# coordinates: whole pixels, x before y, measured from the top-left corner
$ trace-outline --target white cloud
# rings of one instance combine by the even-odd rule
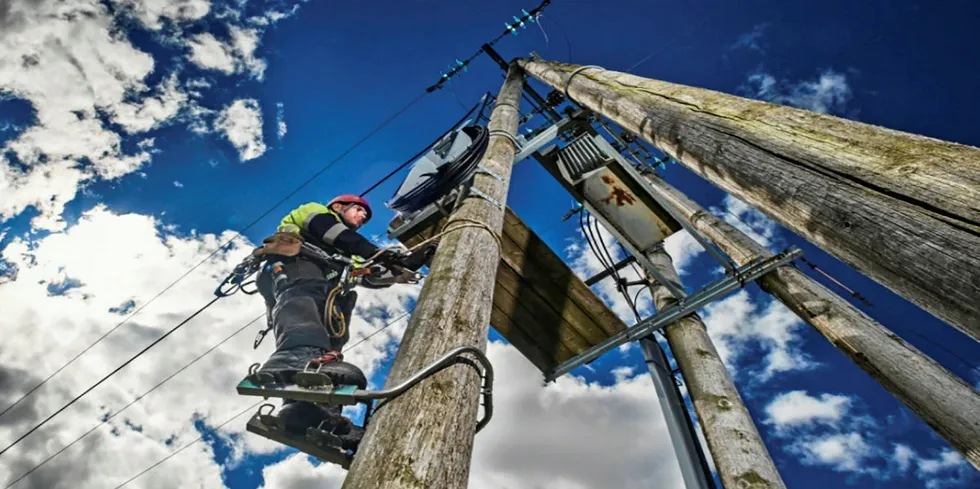
[[[262,130],[263,121],[261,111],[257,101],[253,99],[238,99],[220,112],[215,125],[215,129],[222,131],[227,139],[233,144],[238,151],[241,160],[246,161],[257,158],[263,154],[267,149],[263,139]]]
[[[495,384],[495,414],[487,428],[476,436],[470,485],[474,489],[506,487],[517,489],[572,487],[585,488],[683,487],[672,446],[665,442],[668,436],[652,381],[643,369],[636,376],[625,370],[619,372],[616,385],[606,387],[588,383],[577,377],[566,375],[553,384],[542,387],[539,372],[510,345],[490,343],[488,353],[499,379]]]
[[[226,74],[232,74],[237,70],[237,66],[236,60],[230,49],[217,39],[210,33],[201,33],[188,40],[188,46],[191,50],[190,61],[202,68],[220,71]]]
[[[710,210],[729,224],[741,231],[758,243],[774,252],[783,251],[776,248],[782,243],[779,237],[779,225],[765,214],[727,193],[722,202],[722,207],[711,207]]]
[[[21,170],[5,157],[0,157],[0,221],[16,215],[31,205],[42,213],[32,222],[37,228],[58,229],[63,225],[60,215],[66,203],[73,199],[82,184],[97,178],[113,179],[136,170],[150,159],[147,152],[128,154],[123,151],[121,136],[104,127],[98,116],[99,110],[109,114],[112,120],[134,131],[157,125],[172,113],[180,98],[167,84],[159,96],[148,96],[144,78],[154,70],[154,58],[132,46],[115,28],[113,19],[104,6],[97,1],[57,2],[12,1],[6,4],[5,16],[0,17],[0,90],[29,102],[36,113],[36,124],[26,130],[0,150],[8,150],[28,170]]]
[[[762,53],[766,52],[764,48],[760,43],[765,33],[766,28],[770,25],[767,23],[762,23],[754,26],[751,32],[743,33],[739,35],[735,43],[729,47],[729,51],[733,51],[737,49],[742,48]]]
[[[206,0],[112,0],[114,5],[130,13],[140,20],[143,25],[152,30],[159,30],[164,27],[164,19],[174,22],[186,22],[200,19],[207,15],[210,10],[211,3]]]
[[[859,472],[863,470],[865,460],[875,455],[873,447],[867,443],[861,433],[852,432],[852,433],[830,435],[806,441],[801,444],[804,457],[802,461],[804,464],[829,466],[838,471],[851,472]]]
[[[251,29],[228,25],[230,39],[226,43],[220,40],[210,33],[201,33],[188,40],[187,45],[190,49],[190,61],[202,68],[216,70],[226,74],[231,74],[248,71],[251,76],[258,80],[263,80],[266,63],[254,55],[259,43],[261,32],[257,29]]]
[[[745,289],[726,298],[715,302],[703,308],[703,320],[720,356],[734,376],[742,376],[750,365],[762,364],[761,371],[752,370],[752,382],[764,382],[781,372],[797,371],[813,369],[818,365],[800,349],[800,336],[803,330],[803,324],[796,315],[781,303],[772,299],[763,299],[762,303],[753,302]],[[756,346],[765,354],[760,363],[754,353],[751,359],[744,358]]]
[[[287,125],[284,119],[284,104],[280,102],[276,104],[277,106],[277,135],[279,140],[283,139],[287,132]]]
[[[837,424],[847,412],[851,400],[848,396],[834,395],[825,393],[817,397],[810,396],[807,392],[799,390],[782,393],[772,400],[765,408],[768,418],[766,422],[778,426],[776,428],[823,423]]]
[[[831,70],[825,70],[816,80],[792,83],[784,80],[780,81],[770,74],[762,72],[754,73],[748,76],[748,86],[739,87],[740,92],[751,97],[774,103],[791,106],[821,113],[832,113],[839,114],[845,111],[846,107],[852,96],[852,92],[845,75]]]

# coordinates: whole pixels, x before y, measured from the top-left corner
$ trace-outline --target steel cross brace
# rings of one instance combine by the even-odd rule
[[[605,353],[623,344],[643,338],[685,316],[743,286],[747,282],[755,280],[778,267],[787,264],[801,256],[803,251],[793,245],[780,253],[766,258],[757,258],[736,269],[734,274],[715,282],[663,309],[653,316],[645,319],[635,325],[617,333],[561,364],[545,375],[545,380],[550,382],[580,366],[587,364]]]

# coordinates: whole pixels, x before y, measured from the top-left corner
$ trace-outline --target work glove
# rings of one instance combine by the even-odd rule
[[[388,266],[395,265],[400,265],[401,260],[404,258],[404,254],[398,249],[386,249],[379,254],[373,261],[375,263]]]
[[[423,266],[429,264],[436,250],[436,244],[430,244],[414,252],[403,257],[399,264],[411,270],[416,271]]]

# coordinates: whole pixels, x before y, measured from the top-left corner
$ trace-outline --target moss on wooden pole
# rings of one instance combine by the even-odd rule
[[[774,489],[786,487],[731,377],[712,342],[702,321],[696,313],[680,319],[665,328],[664,332],[673,355],[683,376],[690,397],[697,413],[712,458],[724,487],[728,489]],[[682,290],[682,286],[671,258],[661,246],[645,255],[661,275]],[[678,301],[662,283],[653,282],[651,290],[656,309],[662,310]]]
[[[438,489],[467,487],[480,397],[480,377],[467,365],[456,365],[430,377],[386,405],[373,417],[344,483],[343,489]],[[469,344],[485,350],[488,335],[494,285],[500,254],[498,239],[503,226],[504,210],[488,200],[476,197],[474,192],[452,213],[446,229],[474,222],[486,224],[493,232],[477,226],[463,227],[442,237],[430,266],[430,270],[386,381],[386,387],[399,383],[455,347]],[[502,179],[483,173],[476,173],[473,188],[505,206],[515,149],[509,138],[493,131],[514,135],[518,127],[518,107],[524,84],[524,74],[518,66],[511,65],[489,121],[490,143],[480,164]]]
[[[774,296],[809,324],[931,427],[976,467],[980,468],[980,398],[980,392],[850,304],[794,267],[783,266],[761,278],[758,282],[761,288]],[[772,256],[771,252],[728,223],[708,212],[657,176],[645,171],[645,176],[653,189],[692,223],[694,227],[740,265],[760,256]]]
[[[558,90],[565,90],[574,101],[608,118],[651,143],[689,169],[927,311],[980,341],[980,192],[980,149],[792,108],[603,69],[538,60],[518,60],[526,72]]]

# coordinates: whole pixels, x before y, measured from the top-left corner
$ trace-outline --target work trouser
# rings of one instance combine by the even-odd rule
[[[257,288],[264,299],[267,309],[267,319],[275,336],[276,350],[260,370],[303,369],[311,359],[320,357],[329,350],[340,351],[349,339],[349,328],[345,328],[343,336],[333,337],[325,324],[324,311],[329,292],[337,285],[340,274],[303,257],[285,257],[270,255],[256,280]],[[353,291],[337,305],[349,322],[355,304],[356,296]],[[270,264],[283,263],[282,276],[274,277]]]

